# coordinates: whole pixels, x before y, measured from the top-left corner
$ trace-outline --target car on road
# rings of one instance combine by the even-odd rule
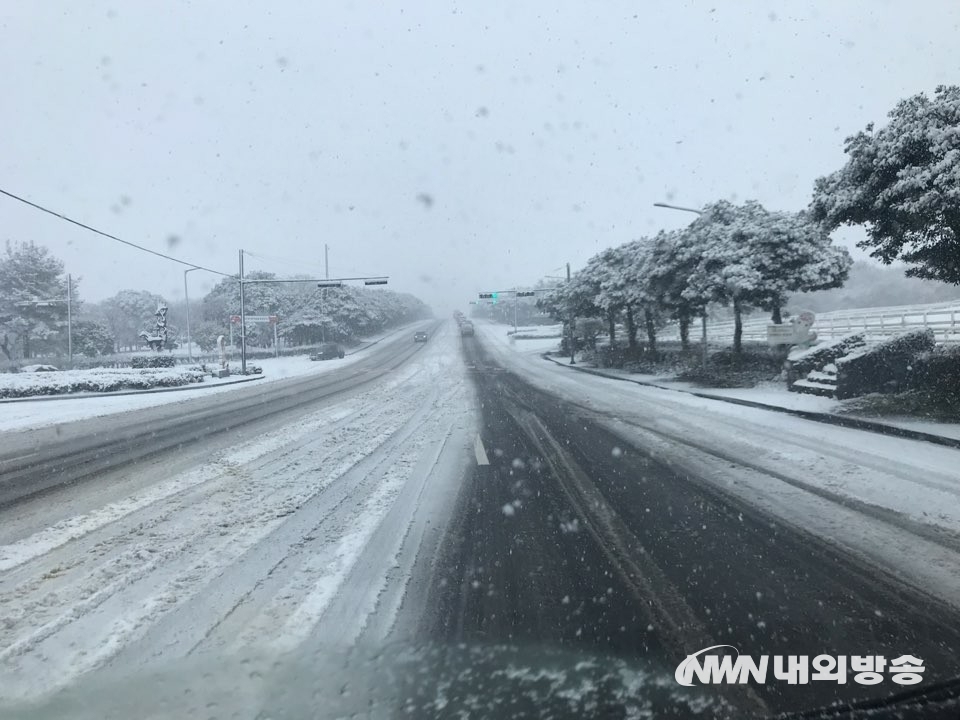
[[[54,366],[50,365],[40,364],[35,364],[33,365],[28,365],[21,368],[20,371],[25,373],[30,372],[58,372],[58,368]]]
[[[336,358],[341,359],[345,357],[345,350],[339,343],[323,343],[315,352],[310,355],[311,361],[328,360]]]
[[[474,336],[474,328],[473,323],[469,321],[466,321],[460,324],[460,330],[461,336]]]
[[[428,338],[427,332],[423,331],[417,331],[414,336],[414,342],[427,342]]]

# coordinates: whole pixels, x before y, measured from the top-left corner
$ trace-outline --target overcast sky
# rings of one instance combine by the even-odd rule
[[[505,288],[559,272],[567,261],[576,269],[599,250],[685,223],[693,216],[652,207],[659,200],[695,207],[717,199],[757,199],[771,209],[800,209],[808,203],[814,179],[843,164],[842,139],[884,116],[899,98],[959,81],[960,4],[954,0],[782,2],[593,2],[407,2],[54,2],[0,3],[1,187],[134,242],[227,272],[236,272],[238,248],[252,252],[246,269],[322,273],[324,242],[330,245],[331,275],[388,274],[394,289],[414,292],[441,310],[467,302],[477,290]],[[183,268],[107,240],[0,197],[0,239],[44,243],[82,280],[81,296],[98,301],[124,288],[150,289],[174,300],[183,297]],[[197,271],[189,279],[197,297],[217,279]],[[848,230],[837,237],[850,245],[858,235]]]

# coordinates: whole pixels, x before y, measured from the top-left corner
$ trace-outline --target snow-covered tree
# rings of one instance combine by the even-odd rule
[[[873,124],[845,141],[846,165],[832,174],[817,180],[811,207],[813,218],[831,228],[841,225],[865,225],[868,237],[859,244],[885,263],[901,260],[913,265],[907,271],[908,275],[960,284],[960,86],[939,86],[931,99],[922,93],[901,101],[889,114],[890,123],[876,131]]]
[[[10,360],[18,354],[27,359],[32,356],[34,344],[56,336],[65,325],[67,314],[67,285],[62,261],[49,254],[47,248],[28,242],[14,244],[7,241],[4,254],[0,258],[0,350]],[[74,287],[74,301],[79,300]]]
[[[753,200],[738,207],[724,200],[708,206],[703,214],[688,227],[686,242],[692,243],[701,255],[681,295],[702,306],[710,301],[733,306],[735,321],[734,348],[737,353],[741,348],[743,312],[752,307],[759,307],[772,312],[774,322],[781,322],[780,312],[790,292],[826,289],[841,286],[847,275],[852,261],[845,249],[835,246],[822,226],[813,222],[806,213],[770,212]]]
[[[592,297],[592,302],[600,312],[606,324],[611,348],[616,344],[616,323],[619,316],[626,306],[629,280],[628,271],[630,263],[629,254],[620,247],[607,249],[590,259],[584,269],[578,273],[578,282],[583,284]]]
[[[545,293],[537,299],[537,307],[543,312],[564,323],[565,327],[563,348],[569,350],[568,342],[575,333],[578,318],[599,317],[603,312],[596,303],[598,289],[595,283],[582,271],[577,271],[569,280],[552,291]],[[578,345],[574,336],[574,346]]]
[[[139,332],[153,328],[155,321],[155,313],[159,304],[166,304],[162,297],[148,291],[127,289],[99,303],[97,314],[101,317],[120,348],[137,348],[142,343]]]
[[[299,293],[294,296],[294,305],[286,314],[281,316],[280,332],[292,345],[305,345],[317,343],[324,339],[330,341],[347,339],[377,332],[387,328],[429,316],[429,309],[418,299],[410,295],[383,289],[377,290],[346,286],[341,288],[315,289],[311,294]]]
[[[115,338],[107,326],[103,323],[86,320],[82,320],[72,324],[72,341],[74,353],[84,355],[88,357],[95,357],[112,353],[115,347]]]
[[[641,238],[620,247],[628,260],[625,270],[625,284],[626,318],[630,348],[636,346],[637,318],[642,317],[647,339],[647,351],[656,355],[657,347],[657,332],[663,325],[667,315],[663,291],[656,279],[658,257],[656,240]]]
[[[682,348],[689,349],[689,329],[692,319],[705,313],[707,301],[692,293],[686,294],[690,279],[700,260],[700,252],[692,236],[682,231],[661,232],[651,240],[646,278],[650,288],[649,292],[655,297],[660,311],[678,322]]]

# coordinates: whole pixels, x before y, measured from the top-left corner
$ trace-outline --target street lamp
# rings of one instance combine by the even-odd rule
[[[707,370],[708,353],[707,344],[707,309],[705,304],[702,315],[702,369],[705,374]],[[704,211],[692,208],[657,202],[653,204],[656,207],[688,212],[694,213],[700,216],[705,215]]]
[[[192,347],[190,321],[190,313],[188,289],[187,276],[188,273],[202,268],[192,267],[194,268],[189,268],[184,271],[184,285],[186,308],[186,327],[188,346],[188,360],[192,363]]]

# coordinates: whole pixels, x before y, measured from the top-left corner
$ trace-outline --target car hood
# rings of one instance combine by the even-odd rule
[[[649,718],[738,717],[722,700],[699,689],[678,687],[671,669],[654,669],[616,658],[591,656],[535,646],[480,646],[464,645],[395,646],[375,650],[323,651],[276,656],[253,652],[227,658],[217,655],[198,655],[142,674],[102,673],[89,676],[80,683],[43,700],[0,708],[6,718],[97,720],[108,718],[139,718],[148,719],[197,717],[298,719],[360,716],[420,718],[462,717],[483,718],[523,718],[644,717]]]

